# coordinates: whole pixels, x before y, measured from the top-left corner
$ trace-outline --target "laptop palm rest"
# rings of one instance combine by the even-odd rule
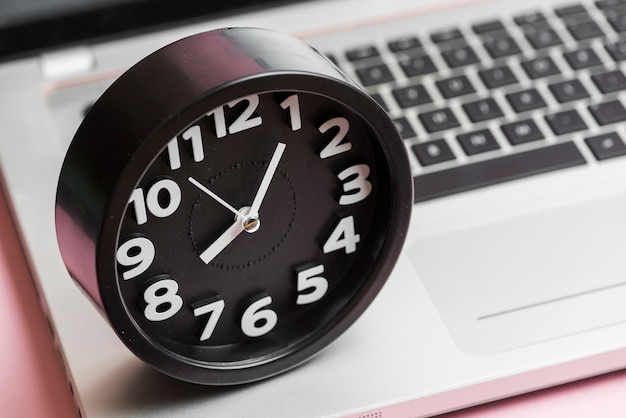
[[[476,355],[484,355],[626,321],[624,302],[626,298],[626,194],[499,221],[494,223],[425,237],[415,242],[408,250],[412,262],[458,346],[465,352]]]

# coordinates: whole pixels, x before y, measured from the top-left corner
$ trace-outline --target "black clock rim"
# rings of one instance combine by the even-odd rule
[[[102,219],[88,220],[100,224],[93,247],[98,289],[97,294],[91,296],[100,304],[119,337],[136,356],[162,372],[179,379],[201,384],[226,385],[250,382],[275,375],[297,366],[322,350],[349,328],[367,308],[383,286],[401,252],[409,222],[412,205],[412,179],[404,145],[393,123],[377,103],[339,71],[324,73],[280,69],[261,72],[207,89],[204,93],[187,98],[188,105],[174,112],[169,110],[164,114],[152,114],[154,129],[144,137],[123,164],[124,168],[107,179],[112,184],[105,198],[107,209],[102,215]],[[378,258],[363,286],[342,312],[338,319],[327,324],[322,331],[315,332],[316,338],[303,346],[288,350],[278,358],[237,368],[207,367],[163,348],[152,341],[134,321],[127,311],[119,291],[115,256],[121,224],[127,205],[128,197],[153,160],[165,147],[168,141],[211,109],[238,98],[251,94],[260,94],[280,91],[301,92],[322,95],[351,109],[377,137],[378,145],[383,153],[390,181],[392,201],[390,208],[389,228]],[[89,141],[80,130],[75,141]],[[114,87],[104,95],[117,94]],[[332,65],[320,55],[325,64]]]

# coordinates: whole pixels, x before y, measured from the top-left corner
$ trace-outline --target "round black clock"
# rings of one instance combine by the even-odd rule
[[[393,124],[381,107],[317,51],[292,37],[261,29],[235,28],[207,32],[178,41],[150,55],[123,74],[93,105],[74,137],[61,170],[56,202],[56,226],[60,251],[70,274],[96,303],[124,343],[135,355],[164,373],[186,381],[218,385],[237,384],[266,378],[298,365],[332,342],[360,316],[383,286],[401,250],[412,206],[412,180],[404,146]]]

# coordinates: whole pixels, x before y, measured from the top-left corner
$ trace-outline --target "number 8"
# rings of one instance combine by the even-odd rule
[[[162,279],[148,286],[144,292],[144,300],[147,304],[144,310],[144,316],[151,321],[162,321],[170,318],[176,314],[183,306],[183,299],[177,294],[179,287],[176,281],[172,279]]]

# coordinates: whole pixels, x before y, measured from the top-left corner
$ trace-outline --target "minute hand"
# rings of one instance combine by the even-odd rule
[[[286,146],[285,144],[279,142],[269,163],[253,201],[249,213],[252,216],[258,217],[258,212],[263,201],[272,179]]]

